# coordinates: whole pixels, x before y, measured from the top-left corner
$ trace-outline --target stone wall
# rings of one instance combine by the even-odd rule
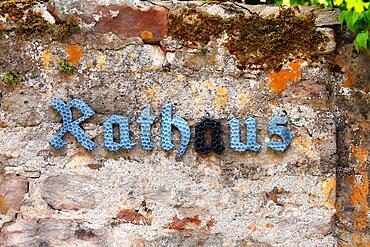
[[[68,1],[43,1],[10,0],[0,3],[0,73],[3,79],[0,85],[0,228],[0,246],[338,246],[366,246],[370,245],[369,226],[369,80],[369,55],[353,52],[350,34],[340,31],[337,11],[321,10],[310,7],[283,8],[266,5],[247,5],[236,2],[185,2],[113,0]],[[67,102],[76,98],[83,100],[97,113],[80,125],[99,147],[90,152],[83,148],[72,135],[66,135],[67,147],[58,151],[49,144],[62,126],[62,118],[50,105],[56,98]],[[179,131],[173,130],[174,149],[168,153],[161,149],[161,109],[167,103],[172,103],[172,113],[187,119],[192,131],[190,146],[181,158],[176,157],[180,139]],[[130,151],[109,152],[105,149],[102,125],[113,113],[129,117],[131,136],[136,145]],[[243,122],[250,115],[257,119],[257,140],[262,146],[259,152],[237,153],[230,148],[228,119],[235,117]],[[225,149],[222,154],[200,154],[194,150],[194,128],[205,117],[221,120]],[[268,135],[267,122],[274,116],[285,116],[289,118],[288,128],[293,132],[293,141],[285,152],[279,153],[267,148],[267,143],[274,138]],[[145,106],[150,106],[155,119],[151,132],[155,149],[147,153],[140,146],[140,126],[136,121]],[[240,133],[245,136],[243,125]]]

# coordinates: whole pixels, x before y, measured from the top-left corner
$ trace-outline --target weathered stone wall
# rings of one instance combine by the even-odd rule
[[[32,1],[11,0],[0,3],[0,70],[3,80],[0,86],[0,163],[1,167],[0,204],[0,246],[352,246],[366,246],[370,245],[369,228],[369,170],[368,166],[369,144],[369,57],[365,54],[356,54],[346,39],[352,38],[346,33],[338,33],[337,11],[319,10],[310,7],[286,9],[273,6],[210,2],[88,1]],[[74,98],[82,99],[97,113],[81,125],[98,147],[91,152],[87,151],[70,135],[65,136],[69,146],[59,151],[48,143],[62,127],[61,118],[51,106],[52,99],[61,99],[67,102]],[[166,103],[173,103],[173,114],[187,119],[192,131],[191,145],[181,159],[176,158],[180,135],[174,130],[175,150],[166,152],[160,148],[161,110]],[[104,150],[102,124],[112,113],[129,116],[131,136],[135,144],[133,150],[114,153]],[[194,150],[194,126],[206,116],[221,120],[225,150],[222,154],[201,155]],[[235,117],[241,120],[253,115],[257,121],[257,141],[263,145],[259,152],[236,153],[230,149],[228,119]],[[266,148],[269,138],[267,124],[272,116],[288,116],[293,142],[283,154]],[[150,106],[156,118],[152,131],[154,150],[146,153],[140,146],[140,127],[135,121],[145,106]]]

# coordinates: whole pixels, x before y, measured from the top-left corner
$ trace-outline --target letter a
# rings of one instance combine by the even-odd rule
[[[274,117],[269,121],[268,125],[269,135],[271,136],[275,135],[279,136],[282,140],[281,142],[279,141],[271,141],[268,143],[268,147],[278,152],[284,152],[285,150],[290,144],[292,140],[292,134],[290,130],[285,126],[288,122],[288,118],[284,117]]]
[[[172,124],[180,131],[181,137],[181,142],[177,157],[183,156],[189,144],[190,140],[190,128],[187,122],[182,118],[178,116],[174,116],[172,119],[172,108],[171,104],[166,104],[162,109],[162,118],[161,122],[162,128],[161,135],[161,146],[165,151],[169,151],[175,147],[172,143]]]
[[[79,125],[79,124],[83,122],[94,115],[95,113],[89,106],[82,101],[77,99],[74,99],[67,104],[66,104],[61,100],[54,100],[52,103],[52,107],[58,111],[62,118],[63,122],[62,128],[54,138],[50,142],[51,145],[57,149],[61,149],[67,145],[67,142],[62,139],[65,134],[69,132],[76,137],[78,142],[85,148],[88,150],[93,150],[97,145],[93,142]],[[73,117],[72,113],[71,108],[76,108],[84,115],[73,121]]]
[[[212,151],[213,151],[217,154],[222,154],[225,148],[222,143],[222,130],[220,121],[206,118],[196,126],[195,131],[195,150],[200,153],[207,154]],[[211,141],[210,145],[207,145],[205,140],[206,136],[206,128],[211,129]]]
[[[105,121],[103,125],[104,137],[104,143],[107,150],[112,151],[117,151],[120,149],[131,149],[134,145],[134,143],[130,140],[129,135],[129,127],[128,118],[123,116],[117,115],[112,115],[109,119]],[[113,132],[113,124],[118,124],[119,126],[120,138],[120,142],[118,143],[114,141]]]
[[[242,143],[240,140],[240,125],[239,120],[235,119],[237,118],[233,118],[229,121],[230,131],[230,147],[234,150],[238,152],[246,152],[244,151],[249,150],[255,152],[256,152],[260,149],[261,145],[257,143],[256,138],[256,121],[254,118],[250,117],[244,121],[247,131],[247,144]]]

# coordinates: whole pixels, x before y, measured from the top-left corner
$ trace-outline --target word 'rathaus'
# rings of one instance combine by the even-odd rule
[[[73,99],[67,104],[61,100],[53,100],[52,105],[62,117],[63,125],[61,129],[57,134],[49,143],[57,149],[61,149],[68,144],[62,139],[67,132],[71,133],[75,137],[82,146],[88,150],[92,150],[96,148],[96,143],[92,141],[84,130],[79,125],[96,113],[85,103],[78,99]],[[172,116],[172,104],[167,104],[162,107],[161,114],[161,148],[168,152],[174,148],[172,141],[172,128],[173,126],[179,130],[181,137],[177,156],[180,157],[184,155],[190,143],[191,131],[190,127],[186,120],[178,116]],[[115,152],[124,149],[129,150],[136,144],[130,139],[129,124],[129,118],[121,115],[112,115],[103,123],[104,143],[106,150]],[[210,152],[221,154],[225,148],[222,142],[222,130],[220,121],[214,119],[206,118],[195,126],[195,150],[200,153],[206,154]],[[262,144],[257,143],[256,128],[256,120],[252,117],[248,117],[244,122],[246,129],[246,143],[243,143],[240,138],[240,124],[239,120],[235,118],[231,118],[228,122],[230,129],[230,148],[235,151],[242,153],[248,151],[257,152],[260,148]],[[278,136],[280,140],[272,140],[267,143],[267,147],[278,152],[284,152],[292,140],[292,132],[287,128],[288,117],[272,117],[268,124],[268,133],[270,137],[274,136]],[[151,127],[155,121],[155,116],[152,115],[150,107],[145,107],[136,121],[140,126],[140,144],[145,151],[151,151],[155,146],[151,139]],[[119,140],[116,141],[113,134],[114,125],[119,125]],[[73,120],[72,108],[79,110],[83,115],[78,118]],[[207,128],[210,132],[210,142],[206,142],[206,134]]]

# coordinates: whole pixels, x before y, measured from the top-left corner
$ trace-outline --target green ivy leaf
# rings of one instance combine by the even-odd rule
[[[358,28],[358,26],[356,22],[358,21],[361,15],[362,14],[355,11],[351,11],[346,17],[347,17],[346,20],[347,25],[351,32],[357,32]]]
[[[351,10],[354,6],[356,4],[356,0],[346,0],[347,8],[349,10]]]
[[[342,11],[339,17],[339,20],[342,26],[347,20],[347,16],[349,15],[349,11],[343,10],[345,11]]]
[[[359,1],[361,2],[356,2],[354,6],[354,10],[359,13],[363,12],[364,10],[364,6],[363,2]]]
[[[367,31],[363,31],[365,32],[358,33],[355,39],[354,43],[356,51],[359,52],[361,48],[367,49],[368,48],[367,44],[369,39],[369,32]]]

